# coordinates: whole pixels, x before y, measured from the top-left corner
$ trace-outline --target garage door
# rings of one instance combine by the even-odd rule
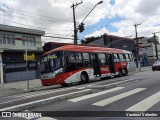
[[[30,64],[29,70],[27,73],[26,68],[26,63],[15,63],[13,64],[9,63],[5,65],[4,68],[5,73],[4,75],[5,81],[6,83],[11,82],[17,81],[30,80],[35,79],[37,78],[36,69],[36,64],[34,63]]]

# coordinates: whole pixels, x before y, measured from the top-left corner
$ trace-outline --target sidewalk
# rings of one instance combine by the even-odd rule
[[[0,84],[0,98],[3,97],[13,95],[21,94],[27,92],[26,90],[27,88],[27,81],[16,81],[18,82],[14,82],[8,83]],[[29,80],[29,92],[36,91],[51,89],[54,89],[61,86],[59,85],[43,86],[42,85],[40,79],[37,79],[33,80]]]
[[[0,98],[2,97],[14,95],[25,93],[27,88],[27,81],[16,81],[18,82],[14,82],[8,83],[0,84]],[[37,79],[33,80],[29,80],[29,88],[30,92],[35,91],[46,90],[53,89],[61,87],[61,85],[56,85],[46,86],[42,86],[41,83],[40,79]],[[141,71],[140,72],[138,68],[137,67],[135,73],[142,72],[151,70],[151,66],[147,66],[149,67],[141,67]]]
[[[147,67],[142,67],[141,66],[140,71],[139,71],[139,67],[138,69],[137,67],[135,72],[145,72],[146,71],[152,70],[152,66],[145,66]]]

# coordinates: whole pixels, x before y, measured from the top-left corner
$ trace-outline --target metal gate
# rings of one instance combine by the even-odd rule
[[[26,63],[7,63],[6,65],[5,63],[4,70],[4,76],[6,84],[8,82],[21,81],[26,80],[30,80],[35,79],[37,78],[36,65],[37,64],[33,63],[30,65],[28,73],[27,74],[26,67]]]

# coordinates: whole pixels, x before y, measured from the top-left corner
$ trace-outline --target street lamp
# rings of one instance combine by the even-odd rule
[[[1,12],[2,10],[4,14],[4,25],[5,23],[5,10],[1,8],[0,7]]]
[[[74,4],[71,6],[73,9],[73,15],[74,29],[74,44],[77,44],[77,37],[78,39],[77,34],[78,30],[76,26],[75,12],[75,7],[83,2],[79,2],[81,3]],[[93,10],[96,6],[104,2],[102,1],[101,1],[97,3],[91,10],[87,15],[82,21],[79,25],[81,25],[83,28],[83,24],[82,23],[88,16]]]
[[[83,19],[81,23],[83,23],[83,22],[93,10],[96,6],[104,2],[102,1],[101,1],[97,3],[91,10],[84,19]]]

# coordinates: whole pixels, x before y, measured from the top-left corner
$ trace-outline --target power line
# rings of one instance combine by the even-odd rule
[[[74,22],[72,21],[63,21],[55,20],[44,18],[42,17],[41,19],[38,17],[33,16],[24,14],[22,13],[18,13],[12,12],[14,13],[6,11],[7,13],[12,14],[20,14],[18,15],[14,15],[15,16],[21,17],[19,16],[20,15],[22,15],[22,17],[26,16],[24,17],[30,17],[35,18],[41,20],[45,20],[51,22],[58,22],[56,23],[61,22]]]
[[[21,12],[25,13],[23,12],[28,13],[34,15],[43,17],[56,20],[61,21],[70,22],[74,22],[70,20],[68,21],[69,20],[64,20],[56,18],[49,17],[44,15],[40,15],[36,13],[33,13],[26,11],[21,10],[8,7],[7,6],[8,9],[17,11]]]
[[[6,21],[17,24],[30,27],[41,29],[48,30],[61,31],[72,31],[70,30],[63,30],[51,29],[43,28],[35,26],[28,25],[20,23],[18,23],[14,21],[12,21],[5,19],[5,21]],[[1,19],[2,19],[4,18],[0,18]]]
[[[72,32],[71,30],[71,32],[64,36],[65,37],[69,36]],[[59,38],[58,40],[60,40]]]

